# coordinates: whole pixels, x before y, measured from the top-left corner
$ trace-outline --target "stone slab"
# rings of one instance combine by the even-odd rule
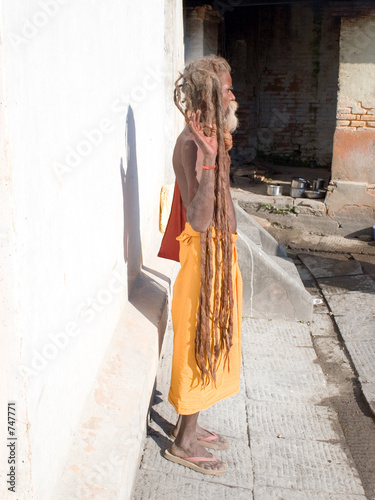
[[[244,359],[244,366],[246,370],[254,380],[258,379],[260,374],[267,374],[264,380],[268,380],[268,375],[272,377],[273,381],[283,377],[285,382],[290,380],[293,384],[297,374],[301,381],[307,377],[311,377],[315,378],[319,381],[324,379],[322,370],[316,359],[309,364],[306,364],[306,359],[309,359],[309,356],[295,356],[296,352],[291,353],[292,356],[283,358],[274,354],[267,352],[264,349],[261,355],[253,353]],[[310,360],[313,359],[311,355]]]
[[[271,347],[255,352],[251,350],[251,345],[250,349],[244,348],[244,369],[255,379],[264,373],[270,374],[274,380],[284,377],[284,380],[294,379],[297,374],[302,380],[305,377],[314,377],[318,380],[323,380],[324,378],[321,368],[317,361],[315,351],[309,348],[291,348],[289,353],[287,349],[279,349],[277,354],[273,352]],[[286,357],[281,357],[281,353],[285,353]],[[247,351],[252,354],[246,355]],[[308,359],[309,363],[305,363]]]
[[[139,471],[137,484],[131,500],[187,500],[200,499],[208,500],[212,499],[217,500],[233,500],[234,491],[232,487],[217,483],[211,482],[210,476],[205,476],[199,479],[182,476],[178,474],[170,474],[167,481],[161,480],[161,476],[160,472],[143,469]],[[236,500],[251,500],[253,497],[251,489],[247,489],[236,487],[235,492],[235,496]]]
[[[275,438],[280,436],[280,439],[297,439],[321,441],[339,441],[339,436],[336,430],[338,426],[336,413],[328,407],[299,404],[276,404],[272,402],[251,401],[248,405],[248,422],[251,436],[262,436]]]
[[[306,282],[309,281],[314,281],[314,278],[310,271],[302,264],[296,259],[295,262],[296,267],[301,279],[305,285],[306,287]]]
[[[365,242],[354,238],[352,239],[340,236],[329,235],[327,236],[322,236],[319,242],[314,249],[317,251],[323,251],[332,252],[332,248],[335,252],[348,253],[367,254],[371,255],[375,255],[375,247],[374,242]],[[307,237],[306,246],[303,248],[309,248],[309,242]]]
[[[352,292],[350,293],[344,293],[328,295],[326,297],[327,301],[332,312],[335,316],[344,316],[349,315],[354,316],[359,319],[362,317],[371,317],[375,314],[374,307],[374,302],[375,296],[371,294],[362,292]]]
[[[276,488],[281,488],[341,494],[345,499],[347,495],[364,495],[363,488],[357,472],[340,445],[323,442],[299,440],[276,439],[252,436],[251,443],[254,460],[254,487],[266,486]]]
[[[317,256],[306,254],[299,254],[299,257],[315,278],[342,276],[355,275],[362,274],[362,269],[360,264],[355,260],[349,260],[345,255],[336,255],[329,257]]]
[[[361,385],[363,393],[369,405],[374,416],[375,416],[375,384],[373,383],[362,383],[361,381]]]
[[[258,385],[262,384],[266,385],[270,384],[283,390],[299,393],[305,390],[307,394],[311,389],[314,393],[325,388],[326,386],[326,382],[321,370],[315,372],[308,369],[305,371],[268,371],[264,370],[259,372],[260,371],[255,368],[246,371],[246,380],[252,380],[254,384]]]
[[[375,320],[374,316],[370,316],[360,315],[360,311],[356,310],[352,307],[352,313],[344,316],[335,316],[335,320],[340,331],[341,335],[346,343],[350,341],[370,339],[374,338],[375,330]],[[375,364],[375,358],[374,361]]]
[[[303,253],[299,253],[298,256],[302,255],[314,257],[318,259],[321,257],[322,258],[331,259],[335,259],[343,261],[350,260],[351,256],[350,253],[336,253],[331,250],[332,251],[322,251],[317,254],[314,252]]]
[[[335,288],[330,285],[321,285],[326,287],[324,291],[327,300],[334,315],[336,324],[345,343],[346,348],[358,374],[363,394],[373,412],[375,413],[375,296],[373,290],[373,281],[367,276],[363,276],[360,280],[356,277],[350,277],[346,278],[345,285],[351,290],[346,293],[343,292],[343,288]],[[354,288],[361,291],[353,291]]]
[[[231,440],[231,445],[229,449],[221,452],[215,450],[214,454],[221,460],[226,461],[228,468],[228,472],[223,476],[216,477],[210,476],[209,481],[213,483],[239,488],[252,489],[253,485],[252,456],[247,441],[245,442],[241,439]],[[162,449],[155,440],[153,435],[146,439],[145,448],[141,463],[141,469],[162,473],[169,478],[175,475],[186,478],[186,480],[201,480],[202,476],[200,473],[166,460],[162,455]]]
[[[374,275],[375,277],[375,257],[374,255],[352,254],[353,258],[360,263],[362,269],[365,274]]]
[[[369,294],[357,292],[350,294],[331,295],[327,297],[331,309],[340,332],[345,341],[364,339],[370,339],[374,337],[375,333],[375,296]]]
[[[282,377],[275,379],[270,372],[264,373],[264,377],[256,378],[246,371],[245,376],[247,388],[247,395],[249,399],[257,401],[266,401],[291,404],[297,403],[312,404],[320,404],[327,394],[326,389],[326,385],[324,381],[314,383],[310,380],[298,383],[294,381],[290,380],[289,381]]]
[[[328,278],[324,278],[318,279],[318,283],[324,294],[326,296],[359,292],[364,293],[371,294],[375,296],[375,280],[369,276],[365,275],[359,275],[357,276],[348,276]]]
[[[284,321],[273,321],[245,318],[243,322],[243,351],[244,377],[246,385],[246,394],[248,398],[258,401],[273,401],[289,403],[303,402],[309,404],[317,404],[321,402],[326,388],[326,382],[320,367],[317,363],[316,354],[313,348],[308,326],[304,324]]]
[[[318,366],[316,353],[313,347],[298,347],[281,345],[276,347],[272,345],[252,344],[243,344],[243,361],[245,370],[250,369],[256,364],[262,364],[264,370],[268,367],[268,372],[273,370],[299,372],[297,371],[309,372],[316,371],[314,367],[312,371],[310,365]]]
[[[327,492],[323,492],[307,490],[300,490],[276,488],[270,488],[262,486],[254,486],[254,500],[365,500],[367,498],[363,495],[345,495],[345,499],[343,498],[342,494],[334,494]]]
[[[332,319],[332,317],[328,314],[314,314],[312,322],[310,326],[312,335],[315,336],[332,336],[336,338],[336,333]]]
[[[281,345],[304,346],[312,347],[312,343],[308,326],[305,324],[299,322],[276,320],[278,321],[263,319],[244,318],[243,323],[243,336],[246,336],[245,341],[253,343],[267,344],[277,346]]]
[[[375,247],[374,242],[366,242],[355,239],[350,239],[337,235],[331,235],[336,231],[329,231],[330,235],[319,235],[310,233],[307,229],[297,228],[292,228],[287,231],[284,229],[276,227],[272,227],[268,230],[279,242],[291,248],[302,250],[332,253],[332,251],[343,253],[351,253],[371,255],[375,255]],[[316,224],[316,218],[312,218]]]
[[[373,333],[373,338],[369,339],[365,339],[356,341],[349,341],[345,343],[358,373],[363,383],[364,382],[371,382],[375,384],[375,330]]]

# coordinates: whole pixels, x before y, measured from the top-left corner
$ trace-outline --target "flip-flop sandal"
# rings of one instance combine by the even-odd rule
[[[227,467],[225,463],[220,461],[213,455],[210,457],[198,457],[182,458],[177,456],[173,454],[170,450],[166,449],[163,454],[166,459],[183,466],[190,468],[198,472],[205,474],[219,476],[224,475],[227,471]],[[220,468],[216,469],[207,469],[199,465],[197,465],[201,462],[211,462],[215,463],[220,464]]]
[[[207,448],[218,450],[227,450],[229,447],[229,443],[226,438],[212,431],[207,431],[212,435],[205,437],[207,438],[198,439],[199,444],[200,443]]]
[[[202,444],[206,448],[218,450],[226,450],[229,448],[229,444],[228,440],[224,437],[212,431],[206,431],[212,435],[205,437],[207,438],[198,439],[198,442]],[[168,433],[169,438],[173,439],[174,441],[175,437],[172,433],[172,428]]]

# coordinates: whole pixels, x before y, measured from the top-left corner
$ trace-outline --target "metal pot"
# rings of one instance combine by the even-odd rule
[[[267,187],[267,195],[273,196],[277,196],[282,195],[282,186],[279,184],[269,184]]]
[[[324,179],[319,178],[312,181],[312,191],[318,191],[324,189],[325,183]]]
[[[306,180],[302,178],[296,177],[294,177],[291,183],[290,196],[296,198],[303,197],[304,191],[308,188],[309,184],[310,183]]]
[[[293,188],[302,189],[306,189],[307,183],[307,182],[305,179],[297,177],[296,177],[292,179],[291,186]]]
[[[297,188],[291,187],[290,192],[290,196],[294,198],[299,198],[303,197],[305,190],[305,188]]]
[[[326,190],[305,190],[304,195],[308,198],[313,199],[317,199],[322,198],[325,196],[326,192]]]

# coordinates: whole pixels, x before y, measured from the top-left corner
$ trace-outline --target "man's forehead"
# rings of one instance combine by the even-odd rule
[[[223,86],[226,87],[232,87],[232,79],[230,74],[227,70],[227,72],[223,72],[220,76],[221,81]]]

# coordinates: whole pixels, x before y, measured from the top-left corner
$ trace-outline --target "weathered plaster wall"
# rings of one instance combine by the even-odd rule
[[[339,86],[337,117],[337,127],[335,131],[332,170],[332,185],[327,197],[326,202],[330,214],[343,223],[348,219],[352,219],[359,229],[372,226],[374,221],[375,199],[375,58],[375,9],[371,9],[366,16],[356,17],[343,17],[341,21]]]
[[[166,95],[172,96],[174,75],[169,69],[182,66],[181,20],[166,27],[164,10],[169,4],[162,0],[143,3],[124,1],[25,0],[18,2],[4,0],[1,4],[1,126],[1,179],[4,183],[3,215],[1,223],[2,275],[6,282],[2,331],[5,340],[0,362],[9,385],[2,395],[18,402],[18,489],[28,498],[48,499],[66,459],[82,409],[141,264],[156,252],[160,238],[158,230],[159,193],[168,176],[173,138],[164,130],[163,121],[175,119],[175,113],[167,116]],[[176,50],[165,51],[165,35]]]
[[[309,164],[313,161],[320,165],[330,165],[335,124],[337,86],[339,22],[321,5],[303,4],[236,8],[226,14],[226,33],[229,58],[234,70],[233,77],[235,91],[240,105],[239,114],[241,126],[235,141],[237,157],[247,160],[258,153],[270,155],[276,160],[288,161],[292,164],[302,162]]]

